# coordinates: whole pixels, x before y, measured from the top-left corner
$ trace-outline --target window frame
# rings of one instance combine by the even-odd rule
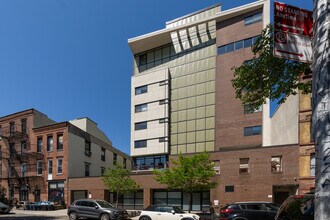
[[[140,95],[146,93],[148,93],[148,85],[142,85],[144,86],[135,87],[135,95]]]
[[[138,140],[134,141],[134,147],[135,149],[142,148],[146,148],[147,146],[147,140],[146,139],[144,140]]]
[[[135,113],[137,113],[144,112],[148,110],[148,104],[146,103],[143,104],[135,105]]]
[[[254,126],[244,127],[243,133],[245,138],[246,137],[260,135],[262,134],[262,127],[261,125],[258,125]],[[259,131],[259,127],[260,128],[260,132],[258,132],[254,129],[257,129],[257,127]]]
[[[59,157],[58,159],[57,157],[56,170],[57,171],[56,174],[58,175],[62,175],[63,173],[63,157]],[[60,162],[61,160],[61,164]],[[60,169],[60,173],[59,171]]]
[[[43,170],[42,167],[43,169],[42,164],[43,161],[42,160],[38,160],[37,163],[37,175],[40,176],[43,174]],[[41,162],[41,167],[40,165]],[[40,171],[42,172],[39,172]]]
[[[43,145],[43,138],[41,137],[37,137],[37,153],[42,153]]]
[[[148,128],[148,122],[146,121],[142,121],[144,122],[139,122],[135,123],[134,129],[136,130],[134,131],[143,130],[144,130]]]
[[[279,155],[275,156],[271,156],[271,172],[274,173],[281,173],[283,170],[283,159],[282,155]],[[277,162],[277,159],[279,159],[279,162]]]
[[[48,135],[47,138],[47,152],[52,152],[53,150],[53,143],[54,145],[53,135]],[[50,142],[51,139],[51,144]]]
[[[57,149],[58,151],[62,151],[63,149],[63,137],[64,139],[63,134],[57,134]],[[62,139],[60,142],[60,137]]]
[[[244,158],[239,158],[239,174],[249,174],[250,172],[250,158],[246,157]],[[247,163],[243,163],[245,162],[247,161]]]

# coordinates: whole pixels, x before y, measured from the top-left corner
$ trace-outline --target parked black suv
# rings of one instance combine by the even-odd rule
[[[230,204],[225,206],[220,209],[220,220],[274,220],[274,218],[278,210],[278,206],[272,203],[266,202],[238,202],[236,203]]]
[[[275,218],[277,220],[313,220],[314,218],[314,194],[307,194],[303,195],[297,195],[288,197],[279,209],[277,214]]]
[[[116,209],[113,205],[106,201],[102,200],[80,199],[82,200],[77,200],[72,203],[68,208],[67,213],[69,217],[70,220],[76,220],[80,218],[80,217],[87,218],[105,220],[119,220],[126,219],[128,218],[128,214],[126,210]]]

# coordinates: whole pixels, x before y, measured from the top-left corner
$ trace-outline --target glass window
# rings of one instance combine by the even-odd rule
[[[260,108],[255,109],[254,110],[250,104],[246,104],[245,106],[244,104],[244,114],[248,114],[260,112],[262,111],[262,106],[258,107]]]
[[[245,39],[244,42],[244,48],[250,48],[252,45],[252,38],[247,38],[249,39]]]
[[[273,173],[276,172],[281,172],[282,170],[282,156],[272,156],[271,159],[271,170]]]
[[[143,85],[145,86],[137,87],[135,89],[135,95],[144,94],[142,93],[147,93],[148,91],[148,86],[147,85]]]
[[[310,176],[315,176],[315,154],[314,153],[310,155]]]
[[[257,40],[259,39],[260,35],[256,36],[252,38],[253,44],[256,44]]]
[[[125,158],[123,158],[123,168],[126,169],[127,167],[127,159]]]
[[[47,151],[52,151],[53,149],[53,136],[48,136],[47,139]]]
[[[145,53],[146,54],[141,54],[139,57],[139,65],[142,66],[140,65],[145,65],[147,62],[147,54]]]
[[[226,47],[226,53],[234,51],[234,43],[229,43],[231,44],[227,44]]]
[[[37,175],[42,175],[42,162],[43,161],[39,160],[37,162]]]
[[[259,135],[261,134],[261,128],[262,130],[261,126],[255,126],[251,127],[245,127],[244,130],[244,136],[248,136]]]
[[[91,142],[90,142],[86,140],[85,141],[85,152],[91,152]]]
[[[10,124],[10,136],[13,136],[15,131],[15,124],[16,123],[12,122]]]
[[[221,55],[226,53],[226,46],[225,45],[223,46],[218,47],[218,49],[217,52],[218,50],[218,55]]]
[[[24,134],[28,133],[27,132],[27,120],[26,119],[22,119],[21,122],[21,132]]]
[[[105,156],[106,152],[105,148],[101,148],[101,160],[104,161],[105,161]]]
[[[134,144],[135,148],[142,148],[147,147],[147,140],[138,140],[140,141],[135,141],[135,146]]]
[[[113,153],[113,165],[116,165],[117,163],[117,154],[115,153]]]
[[[63,150],[63,134],[58,134],[57,137],[57,150]]]
[[[104,168],[106,167],[101,167],[101,175],[103,175],[104,174],[106,169]]]
[[[140,105],[136,105],[135,108],[135,113],[147,111],[147,104],[142,104]]]
[[[234,192],[234,186],[230,185],[226,186],[225,187],[225,192]]]
[[[57,158],[57,174],[62,174],[63,172],[63,158]]]
[[[239,49],[243,48],[243,40],[235,42],[235,50],[239,50]]]
[[[86,163],[85,164],[85,175],[86,177],[90,176],[90,164]]]
[[[244,24],[247,25],[248,25],[262,21],[262,14],[261,12],[256,14],[255,14],[251,16],[245,18],[244,20]]]
[[[53,169],[53,160],[49,159],[51,160],[48,160],[48,174],[52,174],[53,172],[52,173]]]
[[[22,154],[26,153],[27,149],[27,142],[26,141],[22,141],[21,144],[21,154]]]
[[[43,141],[42,137],[38,137],[40,138],[37,138],[37,152],[40,153],[42,152]]]
[[[147,129],[147,122],[138,122],[140,123],[135,123],[135,130],[140,130]]]
[[[27,164],[25,163],[24,162],[21,166],[21,173],[22,177],[25,177],[26,175],[27,168]]]

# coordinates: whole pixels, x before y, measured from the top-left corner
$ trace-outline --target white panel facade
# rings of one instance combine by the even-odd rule
[[[169,99],[168,101],[169,93],[168,75],[169,76],[168,68],[162,68],[157,70],[149,71],[143,74],[139,74],[132,77],[131,100],[131,155],[133,156],[151,154],[157,154],[168,153],[168,146],[167,142],[160,141],[160,138],[168,139],[168,123]],[[139,141],[142,140],[147,140],[147,147],[135,148],[135,141]],[[146,122],[148,128],[139,130],[135,130],[135,123]],[[147,92],[135,95],[135,89],[142,86],[147,86]],[[146,111],[139,112],[135,112],[136,105],[140,105],[143,104],[147,104]],[[166,120],[162,121],[159,120]]]

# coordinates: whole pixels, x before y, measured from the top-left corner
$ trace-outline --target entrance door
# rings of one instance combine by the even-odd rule
[[[275,201],[274,199],[275,204],[280,205],[287,199],[285,198],[288,198],[290,194],[288,191],[282,191],[284,192],[279,191],[281,192],[275,192]]]
[[[53,179],[52,176],[53,166],[53,162],[50,158],[50,160],[48,160],[48,180],[52,180]]]
[[[64,202],[64,182],[62,181],[60,182],[51,182],[49,183],[48,192],[48,200],[55,203],[59,204],[63,204]]]
[[[35,193],[34,195],[35,197],[35,202],[40,202],[40,190],[35,190],[34,194]]]
[[[26,185],[22,185],[24,186],[21,186],[20,191],[20,201],[28,201],[28,196],[29,192],[28,194],[28,189]]]

